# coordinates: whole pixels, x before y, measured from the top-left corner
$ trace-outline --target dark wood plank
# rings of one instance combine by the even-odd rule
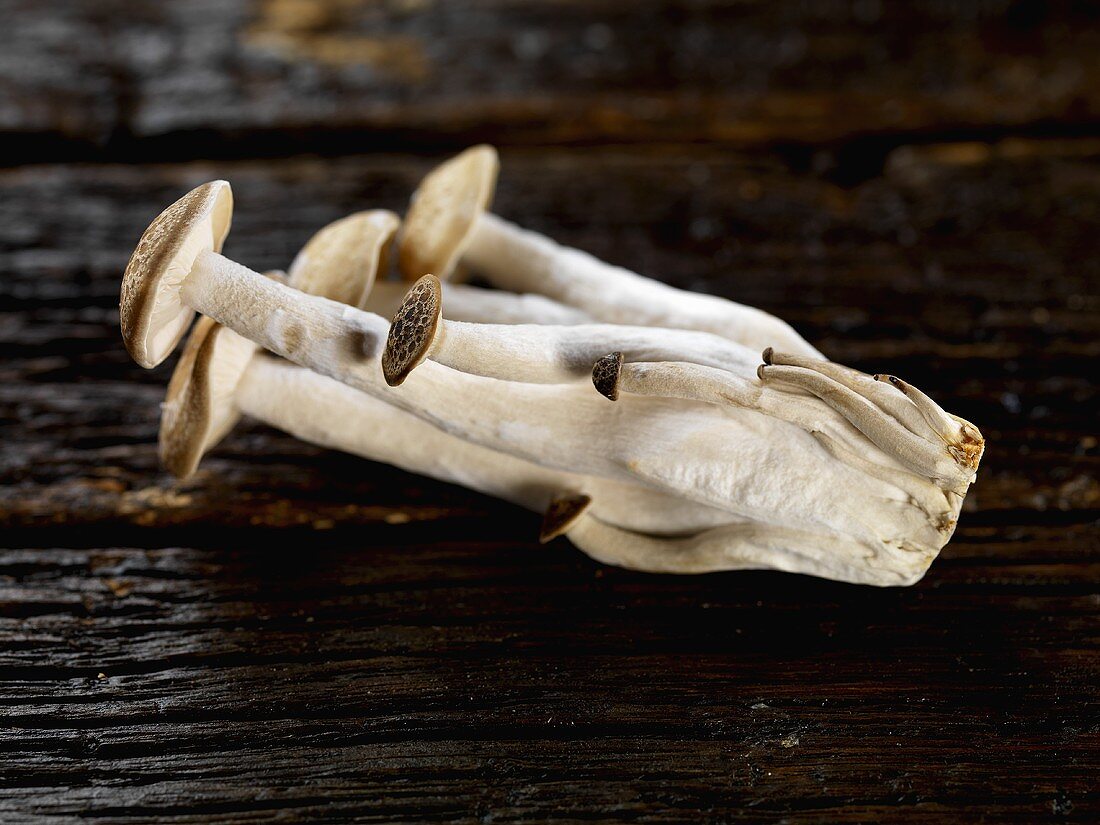
[[[642,3],[490,0],[459,4],[424,2],[372,4],[339,0],[192,0],[186,3],[122,0],[81,3],[5,0],[2,11],[9,24],[0,35],[0,127],[26,137],[19,149],[33,159],[94,146],[126,159],[136,149],[181,159],[209,154],[248,156],[305,150],[339,154],[389,145],[452,145],[487,138],[501,144],[703,139],[750,145],[834,141],[866,135],[952,133],[1000,134],[1009,129],[1072,132],[1100,118],[1100,27],[1092,3],[998,0],[976,4],[924,0],[908,3],[657,2]]]
[[[1096,802],[1096,606],[1091,594],[1025,580],[997,585],[976,603],[972,584],[882,591],[764,573],[678,579],[602,570],[557,546],[433,544],[410,547],[321,546],[305,557],[298,546],[34,551],[0,555],[5,615],[0,618],[4,747],[16,757],[0,782],[0,812],[62,816],[89,811],[125,822],[155,815],[170,821],[274,821],[282,817],[466,820],[477,815],[536,822],[553,816],[672,820],[706,811],[707,817],[934,821],[944,815],[1033,820],[1063,809],[1087,820]]]

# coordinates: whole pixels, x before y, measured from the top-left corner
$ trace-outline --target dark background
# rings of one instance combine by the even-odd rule
[[[0,0],[0,796],[0,821],[89,816],[105,821],[478,820],[765,821],[1097,820],[1100,567],[1096,360],[1100,350],[1100,23],[1095,2],[717,2],[342,0]],[[500,215],[679,286],[726,295],[780,314],[835,361],[904,376],[983,429],[989,448],[954,539],[919,586],[883,591],[765,572],[661,578],[598,567],[562,541],[536,546],[537,517],[480,496],[296,442],[261,426],[242,424],[185,484],[175,484],[156,466],[157,411],[172,364],[145,373],[127,360],[116,325],[120,272],[144,225],[183,191],[214,176],[232,180],[239,208],[226,253],[256,269],[282,266],[319,226],[356,209],[403,206],[421,174],[447,155],[482,139],[502,147]]]

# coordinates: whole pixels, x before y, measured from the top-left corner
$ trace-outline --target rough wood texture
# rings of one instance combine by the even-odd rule
[[[1099,813],[1100,482],[1095,365],[1100,352],[1100,36],[1089,4],[817,3],[391,3],[297,0],[61,3],[0,0],[0,123],[11,143],[0,184],[0,820],[145,822],[634,820],[639,821],[1094,821]],[[119,273],[146,222],[183,190],[213,176],[232,180],[239,205],[227,252],[256,268],[284,266],[314,229],[356,208],[402,208],[417,179],[450,148],[476,136],[504,144],[498,213],[680,286],[729,295],[779,313],[836,360],[904,376],[983,428],[990,446],[955,539],[918,587],[880,591],[769,573],[654,578],[597,567],[562,542],[537,546],[538,517],[474,494],[298,443],[259,425],[242,424],[186,484],[175,485],[156,467],[155,426],[171,363],[147,373],[128,362],[116,328]]]

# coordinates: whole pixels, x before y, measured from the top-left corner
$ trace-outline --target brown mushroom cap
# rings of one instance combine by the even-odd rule
[[[441,327],[442,293],[440,280],[430,273],[422,277],[410,288],[393,318],[382,357],[382,367],[385,380],[391,386],[399,386],[407,377],[427,356],[436,339]]]
[[[306,293],[323,296],[341,303],[363,308],[379,272],[385,273],[388,265],[388,255],[400,223],[397,214],[384,210],[370,210],[353,214],[329,224],[317,232],[299,252],[289,270],[290,285]]]
[[[489,207],[496,184],[499,162],[496,150],[489,145],[478,145],[468,149],[437,167],[424,178],[412,199],[405,221],[399,253],[399,268],[405,280],[414,281],[429,271],[444,279],[450,277],[468,241],[478,217]]]
[[[195,312],[180,301],[179,292],[198,255],[206,251],[219,252],[230,228],[233,208],[232,192],[228,181],[216,180],[199,186],[168,207],[146,229],[128,263],[123,278],[120,300],[120,318],[123,337],[128,352],[135,361],[145,368],[155,367],[171,353],[185,333]]]
[[[545,512],[539,535],[539,542],[544,544],[569,531],[591,503],[591,497],[587,495],[570,493],[557,496],[552,499]]]
[[[623,352],[613,352],[602,357],[594,364],[592,372],[592,381],[597,391],[613,402],[619,398],[619,385],[624,358]]]
[[[186,478],[194,472],[203,455],[229,432],[241,415],[234,400],[235,388],[258,347],[254,343],[219,325],[213,319],[203,316],[194,327],[171,378],[162,410],[159,437],[159,450],[162,463],[175,477]]]

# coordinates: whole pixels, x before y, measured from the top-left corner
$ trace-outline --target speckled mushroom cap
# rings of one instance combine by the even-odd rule
[[[230,228],[233,208],[232,192],[228,181],[216,180],[202,185],[191,191],[163,211],[146,229],[128,263],[123,278],[120,300],[120,318],[123,337],[128,352],[135,361],[145,368],[155,367],[173,351],[192,320],[195,311],[180,302],[180,287],[190,272],[196,258],[205,251],[219,252]]]
[[[405,219],[399,254],[399,269],[406,280],[413,281],[430,272],[444,279],[449,278],[468,242],[478,217],[489,208],[496,182],[499,162],[496,150],[489,145],[478,145],[470,148],[436,168],[425,177],[413,197]]]
[[[394,316],[390,328],[382,358],[382,367],[385,380],[391,386],[399,386],[416,367],[428,356],[441,328],[442,290],[440,280],[433,275],[429,274],[422,277],[410,288]]]
[[[619,396],[619,385],[624,359],[623,352],[613,352],[602,357],[594,364],[592,372],[592,382],[597,391],[610,400],[615,401]]]
[[[548,506],[545,512],[539,535],[539,543],[546,543],[569,531],[591,504],[591,497],[584,494],[567,493],[555,497]]]
[[[195,325],[173,373],[162,409],[159,437],[159,450],[162,463],[175,477],[186,478],[194,472],[203,455],[229,432],[241,416],[234,400],[236,387],[258,346],[205,316]]]
[[[309,294],[320,295],[341,303],[363,308],[379,272],[385,273],[388,265],[388,256],[401,221],[396,214],[385,210],[370,210],[353,214],[329,224],[317,232],[299,252],[289,270],[289,282],[291,286]]]

